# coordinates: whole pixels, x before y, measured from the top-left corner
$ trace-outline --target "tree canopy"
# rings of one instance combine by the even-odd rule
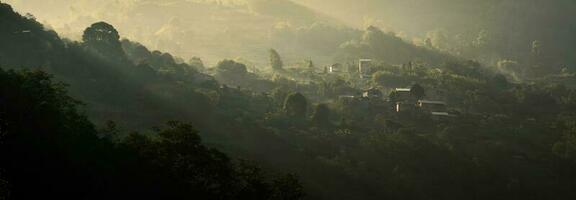
[[[271,66],[273,70],[282,70],[284,65],[282,60],[278,52],[274,49],[270,49],[269,52],[270,66]]]
[[[118,59],[124,59],[124,52],[121,45],[120,40],[120,36],[117,30],[111,25],[105,22],[98,22],[93,24],[89,27],[85,29],[82,36],[82,40],[86,46],[95,49],[99,53],[109,58]]]
[[[426,96],[425,90],[424,89],[421,85],[417,84],[413,84],[410,89],[411,96],[412,94],[416,99],[421,100]]]
[[[287,96],[284,105],[284,109],[285,111],[288,116],[297,118],[302,119],[306,116],[307,112],[307,108],[308,104],[306,98],[300,93],[294,93]]]

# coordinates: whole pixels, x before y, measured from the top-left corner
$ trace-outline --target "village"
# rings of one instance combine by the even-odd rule
[[[338,96],[338,101],[343,104],[368,103],[376,108],[377,103],[389,110],[392,110],[397,113],[421,111],[431,115],[434,120],[446,120],[457,116],[453,113],[450,113],[447,103],[445,101],[434,99],[427,99],[425,89],[417,83],[413,83],[410,87],[394,88],[371,87],[362,91],[360,94],[344,94]],[[358,74],[358,80],[371,80],[375,70],[372,59],[359,59],[357,68],[351,67],[349,66],[345,68],[342,64],[337,63],[329,66],[326,66],[324,72],[330,74],[338,76],[347,73],[354,72]],[[410,62],[400,67],[404,68],[412,68],[412,63]]]

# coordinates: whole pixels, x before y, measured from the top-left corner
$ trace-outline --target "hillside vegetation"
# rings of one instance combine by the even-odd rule
[[[301,29],[296,34],[310,35],[299,39],[325,36],[326,41],[287,40],[278,45],[285,48],[307,44],[319,47],[311,51],[326,52],[334,58],[328,66],[304,55],[301,62],[290,62],[283,51],[268,45],[261,51],[249,51],[265,59],[264,64],[252,63],[240,58],[220,57],[213,66],[198,56],[187,60],[126,37],[113,23],[102,21],[84,25],[79,40],[65,39],[30,15],[21,16],[10,5],[2,3],[0,7],[0,175],[0,199],[35,199],[39,198],[94,199],[142,198],[147,199],[519,199],[570,199],[576,197],[576,93],[573,73],[568,69],[557,72],[543,62],[538,66],[529,66],[523,62],[504,60],[494,67],[442,49],[432,44],[419,46],[375,26],[370,26],[364,30],[341,29],[312,23],[309,30]],[[299,6],[285,1],[263,1],[262,7],[252,8],[258,11],[272,9],[268,15],[295,16],[289,9],[283,13],[267,7],[274,2],[295,10]],[[162,6],[186,6],[190,1],[166,1]],[[160,5],[150,1],[129,1],[135,5]],[[248,6],[252,4],[225,4],[220,7]],[[322,44],[336,44],[334,49]],[[225,50],[234,50],[228,46],[221,46]],[[202,51],[202,47],[190,47]]]

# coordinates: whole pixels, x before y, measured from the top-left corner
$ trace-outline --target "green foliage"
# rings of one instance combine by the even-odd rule
[[[386,71],[377,71],[372,77],[372,81],[377,84],[383,86],[390,88],[394,88],[401,87],[407,84],[408,84],[408,82],[405,77],[400,76],[396,74]]]
[[[196,69],[200,71],[204,71],[206,67],[205,67],[203,62],[201,58],[197,57],[194,57],[190,59],[188,63],[189,64],[195,68]]]
[[[284,112],[285,112],[287,116],[299,119],[303,119],[305,118],[307,113],[308,103],[306,99],[302,94],[298,93],[294,93],[287,96],[285,101],[284,104]]]
[[[327,127],[331,126],[330,110],[326,104],[319,104],[315,107],[314,112],[312,118],[312,122],[321,127]]]
[[[271,199],[289,200],[292,199],[302,199],[305,197],[303,188],[300,185],[299,180],[292,174],[281,177],[274,181],[274,186],[273,191],[275,191],[274,194]]]
[[[308,60],[307,63],[307,64],[306,68],[313,71],[315,70],[315,68],[314,64],[312,60]]]
[[[223,60],[218,63],[216,67],[216,72],[215,78],[224,83],[239,86],[241,85],[241,83],[246,81],[248,77],[247,78],[248,73],[247,70],[246,65],[237,62],[232,60]]]
[[[415,84],[411,86],[410,94],[416,98],[416,99],[421,100],[426,96],[426,94],[424,88],[418,84]]]
[[[217,150],[203,146],[199,134],[191,125],[178,122],[168,122],[166,128],[155,129],[156,138],[150,138],[132,134],[124,143],[130,148],[134,148],[146,162],[163,171],[170,172],[170,176],[173,181],[184,184],[192,195],[215,197],[219,199],[274,199],[278,198],[293,199],[300,199],[304,196],[297,178],[287,183],[281,178],[267,183],[260,169],[241,161],[233,161],[225,154]]]
[[[226,75],[235,75],[242,76],[246,74],[247,73],[247,69],[245,65],[241,63],[236,62],[232,60],[223,60],[218,63],[216,67],[217,67],[218,73]]]
[[[561,139],[554,144],[552,149],[555,154],[562,159],[575,163],[576,163],[576,124],[571,117],[563,120],[567,120],[561,124],[563,131]]]
[[[89,45],[95,45],[99,44],[113,46],[118,47],[120,37],[116,29],[111,25],[105,22],[99,22],[93,24],[84,31],[82,38],[83,42]]]
[[[85,42],[64,41],[33,20],[16,14],[6,4],[0,4],[0,63],[19,68],[40,66],[70,84],[70,95],[84,100],[87,115],[103,126],[98,129],[77,111],[79,103],[68,96],[62,84],[52,82],[48,73],[38,71],[0,72],[0,192],[9,190],[14,198],[31,199],[54,197],[69,199],[302,199],[305,190],[311,199],[574,199],[575,163],[574,111],[576,107],[576,92],[569,83],[572,77],[569,70],[554,76],[522,83],[519,77],[545,69],[527,66],[521,55],[508,56],[519,61],[484,58],[501,63],[496,69],[471,61],[462,61],[437,50],[464,56],[501,49],[492,31],[473,31],[456,43],[447,31],[430,34],[429,48],[417,47],[375,27],[369,27],[362,38],[360,32],[333,29],[319,25],[283,30],[283,34],[295,33],[296,41],[284,41],[290,44],[306,43],[327,52],[346,51],[335,58],[350,68],[357,68],[357,58],[374,58],[372,79],[360,78],[357,73],[323,74],[310,71],[311,60],[296,68],[283,68],[279,54],[271,51],[270,64],[282,73],[264,73],[235,61],[223,60],[214,69],[203,69],[201,60],[197,57],[186,63],[168,53],[148,50],[145,46],[129,40],[121,40],[121,51],[114,52],[119,38],[111,26],[103,24],[88,28]],[[409,103],[407,111],[395,112],[397,93],[391,93],[389,101],[377,98],[358,98],[367,87],[389,92],[398,87],[409,87],[412,83],[413,98],[447,101],[449,116],[434,115]],[[173,121],[151,131],[144,131],[151,123],[187,119],[195,125]],[[534,62],[540,64],[550,52],[548,39]],[[348,40],[339,50],[333,45],[316,45]],[[247,158],[262,163],[262,167],[233,157]],[[306,117],[309,105],[316,105],[310,120]],[[276,170],[292,172],[298,175],[275,175]],[[529,38],[522,42],[524,51],[529,52]],[[126,129],[140,130],[127,135]],[[28,29],[33,34],[19,34]],[[214,74],[217,80],[204,73]],[[333,30],[337,36],[330,37]]]
[[[7,174],[7,180],[13,187],[11,193],[17,198],[31,198],[36,195],[51,196],[59,194],[61,198],[68,198],[73,195],[82,196],[87,194],[90,183],[81,179],[81,172],[75,167],[95,165],[86,169],[97,169],[100,152],[92,148],[103,148],[96,135],[92,124],[82,115],[77,112],[78,102],[67,95],[62,84],[53,83],[49,75],[41,71],[27,72],[18,72],[0,70],[0,100],[0,120],[4,125],[3,129],[5,135],[0,143],[0,171]],[[74,190],[74,194],[59,193],[58,187]],[[39,193],[29,193],[30,189]]]
[[[273,70],[283,70],[283,63],[281,58],[279,54],[276,50],[272,49],[269,50],[269,54],[270,66],[271,66]]]
[[[453,60],[452,56],[435,51],[427,48],[419,47],[413,45],[392,34],[385,33],[380,29],[374,26],[368,26],[360,38],[355,38],[342,44],[341,47],[344,55],[353,58],[370,58],[393,63],[406,63],[415,60],[422,60],[434,64],[439,64],[447,60]]]
[[[9,183],[13,184],[11,192],[17,198],[55,197],[66,199],[109,197],[135,197],[147,199],[155,199],[164,197],[181,198],[228,199],[300,199],[305,197],[299,182],[295,179],[280,178],[276,180],[267,180],[257,167],[246,164],[238,164],[222,152],[203,145],[197,131],[191,125],[177,122],[168,122],[167,128],[155,129],[156,139],[133,133],[117,145],[112,143],[108,137],[99,138],[93,125],[77,111],[78,102],[67,95],[62,84],[52,82],[50,76],[40,71],[18,73],[13,71],[0,70],[0,119],[3,123],[2,130],[5,134],[0,141],[0,178],[2,191],[6,190],[5,171]],[[117,132],[116,125],[111,122],[105,130],[108,134]],[[31,190],[38,192],[33,193],[27,192]]]
[[[120,38],[118,31],[111,25],[105,22],[99,22],[91,25],[90,27],[86,28],[82,36],[82,40],[86,46],[95,50],[106,58],[120,60],[125,59],[124,52],[121,47]]]

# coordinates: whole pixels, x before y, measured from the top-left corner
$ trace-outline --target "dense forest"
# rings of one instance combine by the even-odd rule
[[[347,25],[359,19],[344,20],[313,9],[324,1],[253,0],[243,1],[157,1],[135,0],[116,8],[106,0],[97,12],[125,10],[124,16],[109,17],[112,21],[129,17],[134,26],[163,26],[152,19],[157,15],[166,17],[171,13],[186,13],[186,9],[205,11],[194,17],[212,22],[232,18],[247,25],[230,26],[239,33],[224,32],[217,35],[234,35],[221,41],[203,37],[217,28],[206,26],[201,36],[187,31],[185,23],[172,18],[173,25],[160,34],[133,36],[134,32],[151,31],[105,21],[92,21],[86,26],[73,28],[82,30],[79,36],[64,37],[32,14],[20,14],[10,4],[0,3],[0,199],[253,199],[576,199],[576,56],[576,23],[565,18],[573,15],[568,8],[576,8],[576,3],[562,0],[516,4],[514,0],[473,1],[459,4],[450,0],[436,0],[428,5],[431,10],[443,10],[442,4],[455,9],[450,20],[435,25],[438,30],[427,32],[409,25],[397,26],[420,36],[411,41],[398,32],[389,31],[375,23],[359,28]],[[467,27],[457,20],[471,4],[491,10],[489,16],[471,13],[485,30]],[[401,9],[409,5],[390,1],[352,6],[341,0],[326,8],[374,11],[369,5]],[[136,39],[162,38],[182,26],[179,32],[163,44],[178,44],[170,47]],[[535,32],[524,23],[512,26],[522,16],[541,29],[546,23],[550,33]],[[240,31],[265,33],[268,25],[274,26],[265,40],[257,34],[240,37]],[[382,15],[395,18],[387,21],[390,25],[402,24],[398,13],[390,12]],[[516,16],[503,15],[504,6],[517,8]],[[187,47],[196,37],[213,41]],[[424,23],[441,21],[438,13]],[[197,48],[194,55],[186,53],[189,48]],[[556,15],[546,15],[545,10],[557,11]],[[223,13],[220,19],[207,13]],[[7,1],[23,7],[23,2]],[[60,6],[62,2],[55,0],[52,5]]]

